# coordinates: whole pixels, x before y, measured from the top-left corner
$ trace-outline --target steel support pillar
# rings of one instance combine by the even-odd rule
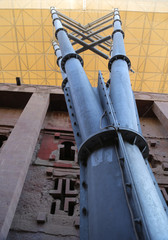
[[[51,8],[53,23],[56,29],[56,37],[59,43],[60,49],[55,52],[58,58],[58,63],[61,68],[63,80],[67,74],[67,79],[63,87],[65,97],[79,153],[78,155],[80,167],[80,240],[125,239],[155,239],[153,240],[167,239],[168,233],[168,220],[167,215],[155,186],[156,182],[152,178],[150,174],[145,160],[148,155],[148,147],[146,142],[141,133],[137,111],[129,77],[130,60],[126,56],[123,40],[124,34],[121,28],[121,22],[118,10],[116,8],[114,12],[113,50],[111,58],[109,62],[109,70],[111,71],[110,92],[106,87],[101,72],[99,72],[97,89],[92,88],[82,67],[82,60],[80,56],[76,54],[72,46],[57,14],[55,8]]]
[[[128,143],[127,141],[124,141],[124,146],[126,155],[125,159],[128,165],[129,170],[132,177],[132,183],[135,187],[137,195],[137,204],[139,204],[141,209],[141,217],[142,225],[144,225],[147,239],[168,239],[168,218],[165,211],[158,193],[156,190],[155,186],[142,155],[142,152],[139,150],[138,145]],[[111,59],[109,62],[109,69],[111,73],[110,76],[111,80],[110,85],[110,97],[112,101],[115,110],[118,123],[121,129],[123,128],[127,129],[127,134],[131,134],[131,132],[136,131],[138,132],[138,123],[135,109],[133,96],[129,76],[130,60],[126,57],[123,38],[124,38],[124,33],[121,28],[121,22],[119,13],[117,8],[114,12],[114,30],[112,35],[113,41],[113,49]]]
[[[101,131],[101,128],[107,126],[107,119],[103,118],[104,112],[99,98],[91,86],[82,67],[80,58],[74,51],[70,43],[67,35],[56,13],[55,9],[52,8],[51,11],[53,20],[56,30],[56,35],[62,55],[61,67],[67,75],[68,81],[64,89],[65,96],[70,116],[72,116],[71,121],[79,151],[80,170],[80,210],[81,214],[80,221],[80,237],[82,240],[91,239],[107,239],[111,236],[121,239],[127,236],[127,239],[135,239],[136,235],[130,212],[125,194],[125,188],[122,179],[122,174],[115,145],[115,139],[116,135],[115,131]],[[79,128],[79,132],[76,132],[74,122]],[[120,205],[116,205],[120,200]]]
[[[103,111],[100,105],[98,104],[96,96],[88,79],[85,73],[81,64],[83,62],[80,56],[76,54],[69,40],[66,32],[62,25],[62,24],[56,13],[56,9],[51,9],[52,16],[54,25],[56,29],[56,36],[58,40],[60,49],[62,54],[62,67],[63,71],[65,71],[67,75],[74,107],[76,111],[78,123],[80,127],[80,131],[83,142],[88,138],[89,135],[94,134],[94,132],[98,131],[99,127],[99,119],[101,118]]]

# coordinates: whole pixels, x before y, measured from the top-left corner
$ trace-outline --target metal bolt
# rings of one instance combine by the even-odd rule
[[[82,209],[83,216],[84,214],[86,217],[87,211],[87,210],[84,206]]]
[[[87,185],[85,181],[83,181],[82,184],[83,188],[87,189]]]
[[[138,224],[142,224],[142,222],[140,218],[136,218],[135,220],[134,218],[134,222]]]
[[[83,160],[82,159],[82,164],[85,168],[87,165],[87,161]]]
[[[132,187],[131,183],[125,183],[125,186],[131,188],[132,188]]]

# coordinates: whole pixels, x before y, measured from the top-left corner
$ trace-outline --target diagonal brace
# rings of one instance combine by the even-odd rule
[[[106,41],[107,39],[108,37],[108,39],[112,37],[110,36],[108,36],[93,43],[89,44],[88,44],[81,40],[71,34],[68,34],[68,35],[70,39],[75,41],[80,44],[86,49],[88,49],[92,51],[97,54],[106,59],[109,59],[109,56],[105,54],[99,50],[95,48],[94,47],[94,46],[103,41]]]
[[[80,53],[88,49],[91,50],[92,50],[93,47],[100,44],[101,43],[112,38],[111,37],[110,35],[108,36],[107,36],[94,42],[90,44],[87,44],[87,46],[85,46],[75,51],[78,53]]]

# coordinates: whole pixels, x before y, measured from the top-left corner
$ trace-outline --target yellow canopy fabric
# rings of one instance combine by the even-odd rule
[[[96,0],[88,1],[31,1],[6,1],[0,1],[0,83],[16,83],[15,77],[21,77],[22,83],[27,84],[54,85],[61,85],[62,80],[59,69],[57,65],[51,41],[55,39],[54,35],[55,31],[52,25],[49,6],[54,6],[61,12],[84,25],[112,11],[115,6],[119,8],[125,34],[125,46],[127,55],[130,59],[135,73],[130,73],[130,77],[133,90],[140,91],[168,93],[168,17],[168,1],[100,1]],[[90,81],[93,86],[97,86],[98,69],[102,71],[105,81],[109,80],[108,61],[100,57],[89,50],[81,54],[84,61],[84,68]],[[105,36],[111,34],[113,29],[106,30],[101,36]],[[75,49],[81,46],[76,44]]]

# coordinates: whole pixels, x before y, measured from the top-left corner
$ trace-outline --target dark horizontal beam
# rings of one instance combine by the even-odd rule
[[[68,35],[70,39],[75,41],[80,44],[87,49],[91,50],[92,51],[102,57],[106,59],[110,59],[108,58],[110,57],[99,50],[93,47],[90,47],[89,44],[88,44],[81,40],[71,34]],[[76,52],[78,53],[77,50]],[[93,43],[94,45],[94,42]]]
[[[69,21],[67,22],[72,22],[74,24],[82,27],[83,29],[84,27],[84,26],[78,22],[71,18],[59,12],[57,12],[58,16],[63,20],[65,19]]]
[[[90,36],[93,36],[95,33],[105,30],[111,26],[112,25],[109,25],[101,29],[100,29],[97,31],[89,34],[89,36],[81,32],[69,25],[63,22],[63,26],[77,34],[76,38],[78,35],[81,35],[82,37],[80,40],[88,39],[89,41],[94,42],[94,38],[93,40]],[[110,49],[105,46],[101,44],[99,44],[100,47],[107,51],[110,51],[108,50]],[[71,44],[74,45],[77,43],[75,42],[73,43]]]
[[[104,16],[99,18],[92,22],[87,24],[88,25],[86,25],[82,27],[87,28],[93,26],[93,25],[98,23],[108,18],[109,17],[113,16],[114,14],[114,12],[112,12]]]
[[[60,18],[61,20],[69,24],[72,24],[70,25],[72,26],[83,32],[85,32],[85,29],[79,24],[73,23],[71,20],[71,23],[69,22],[70,21],[61,17]],[[63,22],[62,21],[62,23],[63,23]]]
[[[108,29],[114,25],[112,24],[109,25],[99,29],[98,30],[87,35],[87,39],[88,38],[99,33]]]
[[[81,35],[84,39],[86,36],[86,35],[80,31],[67,24],[63,22],[62,25],[68,29],[79,35]]]
[[[113,20],[113,18],[110,18],[96,25],[91,27],[92,28],[88,28],[84,31],[86,32],[91,31],[91,30],[103,25],[104,24],[108,22]]]
[[[98,45],[103,42],[112,38],[111,37],[110,35],[108,36],[107,36],[94,42],[90,44],[86,44],[88,45],[77,50],[75,51],[78,53],[80,53],[88,49],[91,50],[91,48],[92,48],[97,45]],[[109,49],[108,49],[109,51],[111,50]]]

